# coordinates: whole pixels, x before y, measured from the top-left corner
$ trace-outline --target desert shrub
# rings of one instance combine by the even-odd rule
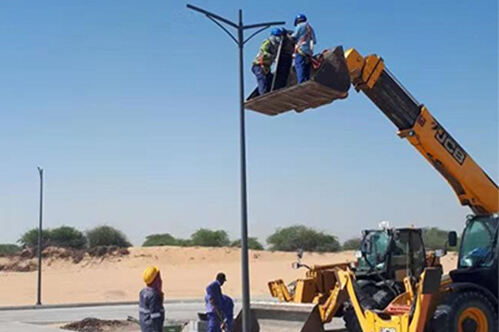
[[[177,245],[180,246],[184,247],[193,246],[193,243],[191,239],[177,239]]]
[[[38,246],[38,228],[33,228],[33,229],[26,231],[17,242],[24,248],[37,248]],[[42,230],[42,248],[44,248],[49,245],[50,245],[50,231],[46,229]]]
[[[128,247],[132,246],[128,240],[125,234],[119,230],[109,226],[98,226],[86,232],[89,247],[91,248],[99,246],[107,246]]]
[[[277,229],[274,233],[267,238],[267,242],[270,246],[270,250],[293,251],[300,249],[307,251],[328,252],[333,252],[341,250],[341,245],[335,236],[320,232],[302,225],[297,225],[289,227]]]
[[[77,249],[84,249],[87,243],[87,239],[82,232],[72,227],[68,226],[63,226],[49,230],[49,235],[50,245],[58,247],[61,247]]]
[[[448,231],[443,230],[436,227],[428,227],[423,229],[422,235],[426,250],[427,249],[433,250],[438,249],[443,249],[448,238]],[[459,243],[459,238],[458,240],[458,246],[454,247],[449,247],[448,250],[457,250]]]
[[[21,249],[18,245],[12,244],[0,244],[0,256],[7,255],[19,252]]]
[[[169,233],[165,233],[163,234],[153,234],[146,236],[146,238],[142,246],[146,247],[155,246],[175,246],[179,245],[179,241]]]
[[[196,246],[219,247],[229,246],[230,242],[229,238],[226,232],[222,230],[217,230],[215,231],[207,229],[201,228],[191,235],[192,245]]]
[[[356,238],[358,237],[347,240],[343,243],[342,248],[344,250],[359,250],[361,241],[361,238]]]
[[[259,242],[257,238],[253,237],[248,237],[248,249],[257,250],[262,250],[264,249],[262,244]],[[231,247],[241,247],[241,239],[237,240],[236,240],[231,243]]]

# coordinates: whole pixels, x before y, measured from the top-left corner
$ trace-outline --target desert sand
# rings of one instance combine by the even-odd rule
[[[197,298],[202,300],[205,286],[214,279],[217,272],[222,271],[226,273],[228,281],[224,286],[224,292],[236,298],[241,296],[240,269],[240,250],[235,248],[185,248],[164,246],[166,247],[131,248],[128,256],[105,258],[93,258],[87,257],[77,264],[68,259],[48,260],[43,263],[42,300],[44,304],[83,303],[93,302],[136,301],[140,290],[143,286],[141,275],[146,265],[156,265],[160,267],[164,281],[165,299]],[[295,253],[260,251],[250,251],[250,271],[251,293],[254,297],[268,297],[267,281],[281,277],[286,283],[305,274],[305,269],[295,270],[290,267],[296,257]],[[33,305],[36,299],[37,272],[8,272],[0,271],[0,306]],[[335,253],[305,253],[303,261],[310,265],[346,262],[354,259],[354,251]],[[451,253],[442,259],[445,272],[456,266],[456,255]]]

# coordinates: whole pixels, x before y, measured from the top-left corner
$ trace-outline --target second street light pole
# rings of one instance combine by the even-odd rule
[[[249,276],[248,243],[248,227],[246,169],[246,150],[245,127],[244,96],[244,67],[243,58],[244,44],[256,35],[266,29],[272,26],[285,24],[285,21],[258,23],[245,26],[243,23],[242,10],[239,10],[239,19],[237,24],[214,13],[212,13],[198,7],[188,4],[186,8],[202,13],[228,34],[231,39],[237,44],[239,52],[239,93],[240,133],[240,137],[241,195],[241,262],[242,284],[242,311],[243,315],[242,332],[251,332],[250,305]],[[244,39],[244,31],[250,29],[255,29],[259,28],[246,39]],[[224,24],[237,30],[237,38],[223,25]]]
[[[41,305],[41,282],[42,274],[41,276],[42,264],[42,248],[43,244],[42,243],[43,239],[42,234],[42,227],[43,205],[43,168],[37,167],[39,173],[40,179],[40,184],[39,217],[38,242],[38,271],[37,294],[37,300],[36,305]]]

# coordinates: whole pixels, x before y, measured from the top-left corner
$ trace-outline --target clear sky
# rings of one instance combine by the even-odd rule
[[[122,229],[136,245],[148,234],[166,232],[185,238],[199,227],[226,229],[233,239],[239,235],[239,169],[237,56],[235,44],[204,16],[187,10],[184,1],[80,0],[0,1],[0,225],[0,242],[15,242],[22,232],[38,224],[38,164],[46,170],[45,226],[52,227],[68,224],[84,230],[105,223]],[[291,113],[273,118],[247,111],[249,211],[249,234],[264,240],[275,228],[302,223],[337,235],[342,240],[358,235],[361,229],[376,227],[380,220],[388,220],[396,225],[437,226],[460,231],[469,209],[461,207],[446,181],[406,142],[397,137],[395,128],[367,97],[352,90],[348,99],[303,114]],[[306,13],[318,36],[317,50],[340,45],[357,48],[362,54],[376,53],[382,55],[388,68],[430,111],[496,181],[498,176],[498,9],[496,0],[470,1],[308,1],[286,0],[264,1],[191,1],[195,4],[235,20],[238,8],[243,8],[246,23],[285,19],[290,29],[296,12]],[[264,34],[247,43],[245,55],[246,94],[256,86],[249,67]]]

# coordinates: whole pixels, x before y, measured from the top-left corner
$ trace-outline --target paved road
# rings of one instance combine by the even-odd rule
[[[117,319],[121,320],[125,319],[129,316],[137,317],[137,305],[111,305],[107,306],[82,307],[64,308],[49,308],[13,310],[0,310],[0,331],[5,332],[62,332],[54,324],[80,320],[89,317],[93,317],[101,319]],[[203,311],[204,307],[203,303],[190,302],[165,303],[166,318],[173,320],[180,320],[185,321],[197,319],[197,312]],[[333,331],[342,331],[343,324],[341,320],[335,320],[328,328],[337,328]],[[239,312],[240,304],[236,303],[236,312]]]

